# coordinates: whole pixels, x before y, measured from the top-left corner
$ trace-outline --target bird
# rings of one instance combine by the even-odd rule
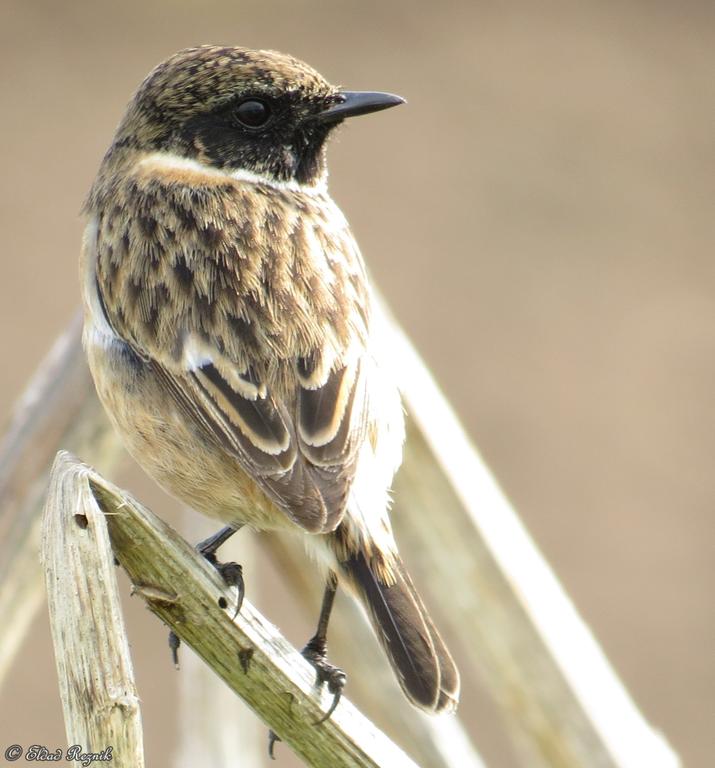
[[[318,629],[302,651],[335,696],[330,712],[336,707],[347,676],[327,661],[327,627],[336,591],[341,584],[363,605],[405,695],[415,706],[432,713],[455,710],[459,699],[460,673],[399,556],[389,517],[392,479],[402,460],[405,425],[399,391],[388,369],[389,352],[375,321],[375,300],[361,253],[345,217],[328,193],[326,141],[346,119],[398,106],[405,100],[390,93],[348,90],[333,85],[306,63],[277,51],[205,45],[179,51],[151,70],[130,100],[83,207],[85,222],[80,261],[84,313],[83,344],[99,398],[132,457],[171,495],[225,526],[198,549],[216,565],[216,548],[243,525],[259,531],[286,531],[299,536],[326,578]]]

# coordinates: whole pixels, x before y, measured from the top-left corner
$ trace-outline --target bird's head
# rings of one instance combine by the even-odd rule
[[[244,170],[280,181],[294,180],[301,184],[315,184],[325,173],[324,147],[326,138],[334,127],[348,117],[380,110],[402,103],[404,99],[388,93],[346,91],[329,84],[320,74],[303,62],[278,52],[231,47],[203,46],[178,52],[155,68],[138,89],[117,132],[113,146],[114,151],[127,147],[143,151],[165,151],[222,170]]]

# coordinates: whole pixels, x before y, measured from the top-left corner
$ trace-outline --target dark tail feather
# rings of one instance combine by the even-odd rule
[[[418,707],[434,712],[454,710],[457,706],[460,684],[458,671],[451,656],[429,616],[399,556],[391,563],[392,583],[386,584],[370,565],[364,553],[358,553],[340,563],[342,573],[366,607],[376,633],[388,656],[400,684],[408,698]]]

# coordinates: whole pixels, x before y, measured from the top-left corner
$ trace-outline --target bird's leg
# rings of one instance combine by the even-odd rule
[[[311,664],[316,670],[316,684],[320,686],[327,682],[329,692],[333,694],[333,700],[327,712],[313,724],[318,725],[326,721],[332,715],[339,703],[347,678],[345,672],[327,661],[327,628],[337,590],[338,580],[334,572],[330,570],[324,593],[317,629],[315,634],[300,652]],[[269,756],[274,760],[274,746],[276,742],[281,740],[273,730],[269,730]]]
[[[214,534],[198,543],[195,548],[202,556],[218,570],[227,585],[237,587],[238,595],[234,616],[234,620],[239,612],[244,598],[245,590],[241,565],[234,562],[220,563],[215,555],[219,547],[223,544],[241,528],[242,524],[226,525]],[[174,664],[178,669],[178,650],[180,646],[180,639],[172,629],[169,634],[169,644]]]
[[[327,683],[329,692],[335,697],[327,713],[315,724],[319,724],[326,721],[334,711],[338,704],[346,682],[346,674],[340,669],[327,662],[327,634],[328,624],[337,590],[338,582],[336,574],[330,570],[324,593],[316,634],[311,638],[303,649],[301,654],[316,668],[316,685]]]

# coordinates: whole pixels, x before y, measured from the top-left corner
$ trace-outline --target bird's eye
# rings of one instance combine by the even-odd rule
[[[269,107],[266,103],[258,99],[250,98],[239,103],[236,109],[236,116],[238,120],[243,126],[251,128],[259,128],[267,123],[271,114]]]

